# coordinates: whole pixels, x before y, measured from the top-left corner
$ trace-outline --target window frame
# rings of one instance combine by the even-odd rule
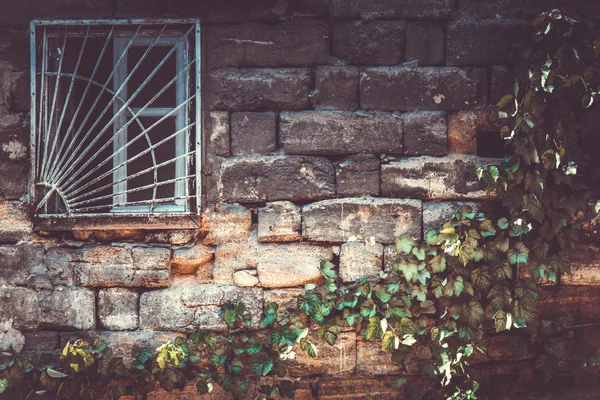
[[[175,137],[175,178],[180,178],[184,175],[193,173],[194,177],[188,180],[175,180],[174,185],[175,204],[137,206],[131,205],[117,206],[107,212],[96,213],[58,214],[39,214],[34,216],[37,229],[50,230],[103,229],[167,229],[197,228],[202,205],[202,145],[201,82],[201,38],[200,23],[198,19],[128,19],[46,20],[37,19],[30,22],[30,98],[31,102],[30,123],[31,132],[30,149],[30,162],[29,203],[34,205],[35,199],[38,162],[37,136],[38,94],[37,87],[38,65],[36,37],[39,27],[75,26],[106,26],[127,25],[135,27],[142,25],[166,25],[173,24],[190,25],[189,39],[182,42],[175,51],[176,69],[178,74],[191,58],[195,57],[194,65],[190,67],[188,72],[181,75],[174,84],[176,89],[176,109],[169,119],[174,118],[176,129],[195,123],[182,134]],[[126,143],[126,135],[120,134],[121,140],[113,140],[113,168],[130,157],[125,154],[126,150],[115,153]],[[122,84],[127,74],[127,64],[126,60],[117,66],[118,70],[112,78],[112,89]],[[168,110],[160,107],[148,107],[140,113],[140,117],[164,117]],[[123,194],[114,195],[127,189],[127,181],[113,184],[113,203],[120,203],[118,199],[123,199]],[[119,50],[123,51],[124,37],[111,37],[113,44],[113,64]],[[137,110],[133,109],[118,116],[119,122],[113,124],[113,132],[124,125],[124,121]],[[156,46],[165,46],[172,45],[181,38],[165,36],[158,39]],[[139,36],[131,44],[143,46],[150,41],[154,41],[157,36]],[[176,197],[189,195],[189,182],[195,186],[195,207],[192,208],[189,199]],[[192,114],[188,113],[188,107],[179,107],[189,97],[190,93],[194,94]],[[126,176],[126,170],[121,167],[113,172],[113,183]],[[179,159],[186,151],[195,151],[189,157],[194,158],[194,170],[187,162],[187,157]],[[190,78],[194,73],[194,87],[190,87]],[[122,103],[114,102],[113,109],[120,108]],[[193,54],[188,51],[191,43],[195,49]],[[125,88],[125,99],[120,101],[128,101]]]

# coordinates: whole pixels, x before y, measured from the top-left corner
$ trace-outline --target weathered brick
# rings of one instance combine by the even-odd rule
[[[406,35],[406,61],[417,61],[418,65],[422,66],[427,65],[443,65],[445,60],[445,35],[440,25],[436,24],[417,22],[409,22]]]
[[[77,332],[64,332],[60,333],[60,345],[62,349],[68,342],[72,343],[78,339],[90,342],[95,338],[99,338],[104,341],[111,350],[113,357],[123,357],[123,362],[127,368],[135,361],[136,353],[139,349],[146,348],[153,351],[161,345],[167,342],[174,342],[178,334],[171,332],[167,332],[143,330],[139,330],[131,332],[119,332],[99,331]]]
[[[483,204],[479,202],[472,202],[468,201],[456,202],[440,201],[442,202],[423,202],[423,232],[426,232],[430,230],[441,230],[443,224],[452,220],[453,214],[463,206],[467,206],[472,207],[475,212],[485,211],[484,210]]]
[[[133,330],[138,328],[138,307],[139,293],[125,288],[109,288],[107,289],[101,289],[98,293],[98,315],[101,327],[108,330]]]
[[[514,90],[515,80],[514,74],[507,68],[502,66],[492,66],[491,73],[491,92],[490,105],[497,105],[500,100],[506,95],[514,94]]]
[[[186,248],[182,248],[174,250],[171,262],[171,270],[173,274],[193,274],[199,272],[199,269],[203,269],[207,267],[213,259],[214,253],[214,249],[205,245],[195,244],[194,246]]]
[[[260,282],[258,278],[256,270],[242,270],[234,272],[233,279],[235,285],[242,287],[252,287],[259,286]]]
[[[280,119],[280,141],[285,154],[344,154],[367,153],[401,153],[403,128],[401,116],[390,113],[327,111],[328,112],[309,111],[300,113],[288,112],[282,113]]]
[[[357,340],[357,373],[371,375],[391,375],[403,372],[408,375],[416,375],[420,374],[418,360],[431,359],[432,355],[429,347],[415,344],[416,347],[412,362],[407,365],[405,371],[404,366],[396,363],[391,360],[392,352],[382,350],[381,344],[374,341],[367,341],[360,337]]]
[[[93,329],[95,321],[95,296],[92,290],[81,288],[68,289],[63,287],[53,291],[42,291],[21,287],[0,287],[0,314],[6,319],[13,319],[14,325],[17,329],[32,330],[46,327],[51,328],[76,329],[80,330]]]
[[[561,283],[569,285],[583,285],[600,286],[600,249],[597,245],[581,244],[574,250],[570,250],[568,257],[570,264],[571,274],[561,274]]]
[[[380,198],[363,198],[359,199],[342,199],[326,200],[306,205],[303,209],[303,236],[309,240],[331,242],[345,242],[351,239],[366,239],[372,237],[379,243],[393,243],[396,237],[406,233],[414,237],[421,237],[421,202],[417,200],[407,200]]]
[[[485,197],[486,194],[476,176],[476,167],[496,164],[499,160],[474,157],[457,157],[451,156],[445,158],[423,157],[409,158],[382,166],[382,192],[384,196],[416,198],[433,198],[444,199]]]
[[[20,355],[35,365],[44,365],[56,360],[60,353],[60,341],[58,332],[50,331],[40,331],[36,332],[28,332],[24,333],[25,339],[25,343],[22,351]]]
[[[404,46],[406,30],[406,21],[354,21],[350,22],[334,23],[332,27],[332,55],[352,65],[395,65],[402,61],[404,56]]]
[[[224,112],[214,111],[209,113],[208,124],[206,130],[209,135],[207,142],[207,153],[219,156],[225,157],[230,155],[230,127],[229,112]]]
[[[456,21],[450,24],[447,29],[446,61],[448,65],[484,65],[501,64],[507,60],[510,54],[511,43],[521,40],[527,33],[528,24],[524,21],[501,19],[496,18],[485,20],[468,19]]]
[[[134,268],[144,270],[155,270],[168,269],[169,267],[171,255],[170,250],[166,248],[156,247],[152,247],[136,246],[131,249]]]
[[[231,114],[231,150],[233,155],[269,154],[276,149],[276,114],[272,112],[261,113],[251,112],[239,112]]]
[[[359,72],[357,67],[345,67],[328,66],[317,68],[315,72],[315,91],[314,101],[317,108],[328,109],[351,110],[357,109],[359,105],[358,98],[358,92]]]
[[[24,115],[16,114],[10,114],[0,118],[0,161],[12,163],[17,163],[26,161],[28,156],[28,133],[29,135],[27,120]],[[3,93],[0,90],[0,95]],[[0,103],[0,109],[2,107]]]
[[[232,285],[223,285],[211,283],[201,283],[192,278],[183,278],[174,282],[171,288],[142,293],[140,300],[140,326],[144,329],[184,331],[190,331],[197,328],[212,330],[223,330],[225,326],[224,322],[219,316],[219,309],[227,302],[244,302],[255,323],[257,322],[262,312],[263,302],[262,290],[253,288],[239,288]],[[166,314],[164,310],[170,310]]]
[[[285,288],[281,289],[266,290],[264,293],[264,299],[265,305],[272,302],[277,303],[279,306],[280,312],[286,309],[291,310],[297,309],[297,297],[301,294],[305,293],[304,289],[292,288]]]
[[[309,96],[312,84],[310,69],[298,69],[280,68],[278,69],[224,69],[216,70],[208,74],[206,81],[206,89],[205,102],[207,108],[213,110],[244,111],[261,111],[265,109],[280,110],[300,110],[310,108]]]
[[[288,371],[291,376],[304,376],[316,374],[331,375],[344,375],[353,373],[356,367],[357,360],[356,347],[356,332],[343,332],[338,335],[336,343],[332,346],[325,344],[319,345],[318,350],[317,357],[313,358],[301,351],[298,351],[295,358],[288,367]],[[314,340],[318,340],[316,333],[310,333]]]
[[[286,201],[267,203],[266,207],[260,208],[258,215],[258,242],[281,242],[296,241],[301,239],[300,231],[301,227],[301,215],[300,208],[296,206],[293,203]]]
[[[23,203],[16,201],[4,201],[0,200],[0,242],[5,243],[14,243],[26,239],[32,235],[32,224],[28,214],[27,207]]]
[[[411,398],[410,394],[405,397],[401,389],[400,390],[394,386],[398,378],[397,376],[370,378],[359,375],[355,375],[350,378],[346,377],[330,377],[319,379],[318,386],[319,400],[335,400],[342,399],[349,400],[374,399],[384,399]],[[431,393],[431,388],[427,386],[423,388],[419,387],[419,392],[414,393]],[[415,390],[416,382],[413,378],[410,383],[411,390]]]
[[[404,128],[404,153],[408,155],[443,155],[447,154],[448,150],[447,120],[446,113],[442,111],[420,111],[403,114]]]
[[[29,174],[27,166],[23,164],[15,164],[11,162],[0,162],[0,171],[3,171],[0,175],[0,198],[8,200],[16,200],[22,198],[27,192],[28,173]]]
[[[500,127],[497,118],[497,113],[495,109],[482,109],[480,110],[465,110],[456,112],[450,114],[448,122],[448,149],[450,153],[471,154],[476,154],[477,150],[477,134],[481,131],[499,131]]]
[[[448,18],[450,14],[454,9],[454,0],[355,0],[351,1],[343,0],[331,0],[328,5],[330,14],[335,17],[347,19],[354,19],[358,18],[367,20],[372,19],[442,19]]]
[[[83,18],[87,17],[92,18],[112,17],[112,2],[109,0],[67,0],[45,1],[25,0],[27,1],[14,1],[9,4],[3,4],[3,11],[0,15],[0,26],[17,28],[21,29],[27,25],[31,19],[38,18],[55,18],[59,17],[64,18]],[[19,47],[15,49],[19,52]]]
[[[467,108],[481,103],[485,103],[487,90],[487,70],[480,68],[433,67],[422,67],[400,66],[398,67],[377,67],[365,68],[361,74],[360,85],[360,97],[361,107],[365,109],[390,110],[415,110],[422,109],[445,110],[455,110]]]
[[[169,285],[169,268],[149,270],[137,269],[131,264],[93,263],[74,262],[72,266],[74,272],[75,282],[80,285],[88,287],[163,287]]]
[[[249,157],[231,158],[224,161],[222,165],[219,185],[222,199],[226,201],[243,202],[259,202],[279,200],[295,200],[300,201],[331,197],[335,194],[334,175],[334,169],[332,163],[326,158],[294,156],[251,156]]]
[[[201,226],[203,231],[208,233],[203,240],[204,244],[214,245],[229,242],[239,242],[247,240],[251,233],[252,226],[251,213],[246,207],[238,204],[217,204],[203,212]]]
[[[319,269],[321,261],[332,261],[333,257],[333,252],[331,248],[321,247],[304,244],[288,244],[286,245],[265,245],[264,248],[260,249],[257,266],[260,284],[264,287],[274,288],[299,286],[308,283],[318,283],[322,278]]]
[[[298,286],[307,283],[318,282],[322,277],[319,270],[321,260],[333,260],[333,250],[329,248],[296,243],[292,244],[259,244],[254,241],[242,244],[226,244],[218,247],[215,255],[214,276],[215,281],[226,283],[234,283],[234,273],[237,271],[257,269],[260,286],[273,288]]]
[[[209,68],[234,67],[289,67],[318,65],[325,63],[329,56],[329,27],[324,23],[313,20],[303,20],[290,22],[282,22],[275,24],[256,24],[250,23],[234,25],[213,25],[206,28],[204,34],[206,44],[207,64]]]
[[[345,282],[355,282],[364,278],[370,280],[378,280],[382,271],[383,255],[383,245],[376,243],[373,244],[361,242],[350,242],[342,244],[340,253],[339,276]]]
[[[336,172],[337,194],[343,196],[379,195],[380,191],[380,162],[378,158],[372,155],[360,155],[348,156],[336,164]]]
[[[21,243],[14,245],[0,245],[0,257],[2,261],[0,264],[0,285],[26,285],[28,276],[38,273],[43,272],[44,249],[41,243]]]

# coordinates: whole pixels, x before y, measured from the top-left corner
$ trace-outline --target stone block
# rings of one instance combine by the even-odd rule
[[[142,270],[155,270],[168,269],[170,264],[171,254],[170,250],[166,248],[156,247],[150,247],[136,246],[131,249],[134,268]]]
[[[245,243],[228,243],[218,246],[215,252],[215,258],[213,272],[214,281],[218,283],[233,284],[233,275],[235,271],[250,269],[256,269],[258,262],[258,245],[253,239]]]
[[[454,9],[454,0],[357,0],[349,2],[345,0],[331,0],[328,4],[328,8],[329,12],[333,17],[347,19],[361,19],[365,20],[378,19],[446,19]]]
[[[231,151],[233,155],[241,155],[268,154],[276,150],[276,135],[277,125],[276,121],[277,117],[275,113],[271,112],[260,113],[252,112],[237,112],[231,114]]]
[[[501,127],[498,125],[497,113],[495,109],[482,109],[480,110],[465,110],[456,112],[450,114],[448,122],[448,145],[450,153],[471,154],[476,154],[477,150],[477,134],[481,131],[499,131]]]
[[[0,245],[0,258],[2,261],[0,264],[0,285],[18,285],[22,286],[27,284],[27,279],[33,274],[43,273],[45,268],[43,267],[44,259],[44,248],[42,244],[38,243],[23,242],[15,245]]]
[[[226,157],[230,155],[230,126],[229,113],[222,111],[214,111],[209,113],[208,124],[206,131],[209,135],[207,142],[207,153],[218,156]]]
[[[461,0],[458,10],[460,14],[471,17],[486,18],[505,18],[509,17],[526,18],[534,18],[538,16],[541,11],[559,8],[561,4],[561,0],[500,0],[492,2],[483,2],[479,0]],[[571,7],[574,2],[570,1]]]
[[[333,252],[331,248],[304,244],[288,244],[286,245],[265,245],[259,250],[259,254],[257,268],[259,280],[262,287],[275,288],[300,286],[309,283],[318,283],[322,278],[321,274],[319,270],[321,261],[333,261]]]
[[[464,156],[460,157],[454,156],[449,156],[444,158],[422,157],[408,158],[382,166],[382,192],[384,196],[409,198],[434,199],[479,198],[488,196],[476,176],[477,167],[497,164],[500,160]]]
[[[282,311],[286,309],[291,310],[297,310],[297,299],[299,295],[305,293],[304,289],[292,288],[285,288],[281,289],[266,290],[264,293],[264,299],[265,305],[272,302],[279,304],[279,310]]]
[[[29,177],[29,172],[27,166],[24,164],[15,164],[11,162],[0,162],[0,170],[2,173],[0,176],[0,198],[7,200],[18,200],[25,196],[27,192],[27,185]]]
[[[361,72],[360,85],[360,96],[361,108],[389,111],[400,110],[408,111],[424,109],[437,110],[458,110],[481,104],[485,104],[487,96],[487,71],[482,68],[428,67],[397,66],[399,67],[374,67],[366,68]]]
[[[242,270],[234,272],[233,277],[234,285],[242,287],[252,287],[259,286],[260,282],[258,278],[256,270]]]
[[[129,367],[135,360],[136,351],[146,348],[153,351],[166,342],[173,342],[179,335],[172,332],[167,332],[143,330],[139,330],[131,332],[95,331],[81,332],[60,332],[60,345],[62,349],[69,341],[73,342],[78,339],[90,342],[97,338],[103,340],[112,351],[112,357],[123,357],[123,361],[126,367]]]
[[[54,331],[40,331],[36,332],[24,332],[25,343],[20,356],[29,361],[34,365],[45,365],[55,361],[60,356],[60,344],[59,333]]]
[[[83,288],[58,288],[53,291],[42,291],[21,287],[0,287],[0,314],[6,319],[12,319],[15,327],[20,330],[36,330],[40,328],[72,329],[79,330],[93,329],[95,322],[95,296],[94,291]]]
[[[74,262],[71,266],[74,272],[74,279],[77,284],[88,287],[164,287],[169,285],[169,268],[159,269],[137,269],[133,264],[101,263],[92,263]]]
[[[97,311],[101,328],[109,330],[133,330],[138,328],[138,307],[139,293],[125,288],[109,288],[99,290],[98,295],[98,309]]]
[[[319,21],[306,19],[289,22],[280,22],[276,24],[261,24],[249,23],[233,25],[208,25],[204,32],[208,68],[237,67],[293,67],[319,65],[325,63],[329,56],[329,25]]]
[[[447,117],[445,112],[441,111],[418,111],[409,113],[403,114],[404,128],[404,151],[406,155],[445,155],[448,151],[448,136]]]
[[[171,261],[171,270],[173,274],[194,274],[208,265],[213,260],[214,252],[213,248],[200,244],[196,244],[192,247],[176,249],[173,253],[173,258]]]
[[[125,264],[133,264],[134,262],[130,247],[122,246],[109,246],[101,245],[103,246],[85,247],[74,253],[74,261],[79,261],[89,263],[102,263]]]
[[[492,66],[491,73],[491,92],[490,105],[497,105],[500,100],[506,95],[510,95],[514,94],[514,90],[515,80],[514,74],[507,68],[502,66]]]
[[[181,331],[189,332],[198,328],[210,330],[224,330],[226,326],[222,319],[218,316],[221,306],[228,302],[244,302],[256,325],[262,313],[263,303],[262,289],[252,288],[241,288],[231,285],[224,285],[212,283],[201,283],[192,278],[187,277],[175,281],[170,288],[142,293],[140,300],[140,327],[144,329]]]
[[[417,200],[408,200],[385,198],[350,198],[326,200],[303,206],[303,236],[309,240],[331,242],[345,242],[351,240],[361,240],[373,237],[376,242],[383,243],[393,243],[396,237],[406,233],[416,238],[421,237],[421,202]]]
[[[331,34],[332,48],[332,55],[351,65],[394,65],[400,63],[404,57],[404,45],[407,25],[405,21],[354,21],[333,23]]]
[[[24,162],[28,159],[29,131],[28,120],[24,114],[9,114],[2,117],[2,107],[0,98],[0,162],[18,163]],[[0,87],[0,97],[2,94],[2,90]],[[2,73],[0,69],[0,74]]]
[[[425,233],[431,230],[439,231],[444,223],[451,221],[455,212],[459,210],[463,206],[471,206],[475,212],[481,211],[481,203],[465,201],[461,202],[456,202],[443,201],[439,202],[423,202],[423,230]]]
[[[17,201],[4,201],[0,200],[0,242],[5,243],[14,243],[26,239],[32,235],[32,224],[25,204]]]
[[[250,156],[226,159],[222,164],[219,184],[221,196],[224,201],[240,202],[260,202],[282,200],[304,201],[330,197],[335,194],[334,171],[332,163],[326,158],[294,156]]]
[[[288,368],[288,373],[292,376],[304,376],[316,374],[329,375],[348,375],[355,371],[357,361],[356,336],[356,332],[341,332],[336,342],[333,346],[321,341],[318,347],[317,357],[313,358],[304,353],[299,348],[296,352],[296,356]],[[318,341],[316,333],[309,333],[313,338]]]
[[[266,109],[277,110],[300,110],[310,108],[309,95],[312,89],[312,80],[310,70],[301,68],[297,69],[279,68],[275,69],[221,69],[208,73],[205,86],[206,90],[205,100],[206,108],[210,110],[243,111],[262,111]]]
[[[511,44],[520,40],[528,33],[528,25],[525,21],[494,18],[495,19],[466,19],[453,22],[448,26],[447,31],[446,61],[448,65],[486,65],[501,64],[507,61],[510,55]]]
[[[355,282],[362,279],[373,280],[379,279],[382,271],[383,255],[384,246],[378,243],[351,242],[342,244],[340,253],[339,276],[345,282]]]
[[[415,360],[406,366],[407,370],[403,371],[403,366],[395,363],[391,360],[392,352],[382,350],[380,341],[367,341],[360,337],[357,339],[357,373],[369,375],[391,375],[398,374],[402,372],[409,375],[420,375],[418,360],[428,360],[432,359],[432,354],[429,347],[415,344],[413,349],[414,353],[413,360]]]
[[[315,91],[314,101],[317,108],[327,109],[354,110],[359,107],[358,94],[359,71],[357,67],[348,67],[327,66],[317,68],[315,72]]]
[[[445,61],[445,35],[441,26],[437,24],[417,22],[410,22],[407,27],[406,40],[406,53],[405,58],[407,62],[416,61],[418,65],[422,66],[431,65],[444,65]]]
[[[298,112],[285,112],[281,114],[279,127],[281,144],[286,154],[305,154],[318,155],[341,154],[374,153],[402,153],[403,119],[398,115],[392,113],[327,111],[323,112],[315,111]]]
[[[336,172],[337,194],[341,196],[353,196],[372,195],[377,196],[380,192],[380,162],[378,158],[372,155],[356,155],[347,157],[339,161],[336,165]]]
[[[288,201],[282,201],[269,203],[264,207],[259,209],[258,216],[258,242],[283,242],[296,241],[301,239],[301,212],[299,207]]]
[[[204,211],[202,215],[201,230],[207,233],[206,237],[203,239],[204,244],[213,245],[230,242],[241,242],[247,240],[250,236],[252,227],[251,212],[244,206],[237,204],[218,204]]]
[[[570,262],[571,274],[561,274],[561,283],[568,285],[579,285],[600,286],[600,249],[597,245],[583,244],[579,244],[575,250],[569,250],[568,257]]]

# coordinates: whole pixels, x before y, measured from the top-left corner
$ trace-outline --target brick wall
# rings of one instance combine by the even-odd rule
[[[222,329],[218,316],[220,305],[232,299],[246,302],[257,318],[265,301],[289,304],[305,283],[318,282],[320,260],[339,261],[341,276],[347,281],[376,276],[392,263],[394,237],[406,232],[418,237],[450,216],[456,204],[467,203],[486,210],[491,207],[475,178],[475,168],[498,160],[478,156],[478,143],[498,129],[491,107],[513,85],[506,64],[512,46],[527,33],[528,21],[541,9],[556,7],[559,1],[475,0],[264,0],[252,2],[127,1],[89,0],[20,1],[4,0],[0,17],[0,250],[0,318],[14,345],[35,359],[44,358],[69,339],[99,334],[129,360],[138,344],[151,346],[197,328]],[[33,17],[124,17],[175,16],[201,17],[203,42],[204,209],[198,230],[101,229],[97,230],[41,231],[34,226],[27,203],[29,77],[27,22]],[[401,373],[376,347],[347,331],[335,347],[323,349],[316,363],[299,356],[291,372],[292,376],[327,375],[316,384],[319,398],[337,398],[353,393],[389,393],[386,376]],[[595,263],[600,248],[590,244],[575,260],[573,276],[543,293],[542,306],[577,307],[580,323],[597,319],[598,275]],[[496,362],[488,374],[531,374],[530,366],[516,368],[508,355],[493,352],[480,363]],[[596,4],[570,4],[573,10],[600,14]],[[347,379],[356,373],[364,377],[350,386]],[[599,238],[593,223],[589,230],[590,239]],[[300,389],[299,396],[311,397],[310,389]]]

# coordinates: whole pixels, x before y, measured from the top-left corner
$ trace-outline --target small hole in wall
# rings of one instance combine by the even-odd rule
[[[501,132],[487,131],[478,132],[476,142],[477,145],[476,154],[481,157],[494,158],[503,158],[509,154],[508,148],[505,146],[506,142],[503,138]]]

